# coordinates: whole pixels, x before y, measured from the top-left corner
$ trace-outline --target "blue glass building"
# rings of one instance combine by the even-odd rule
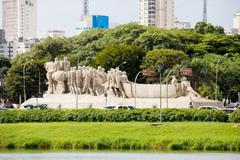
[[[108,29],[109,27],[109,18],[108,16],[100,15],[93,15],[92,18],[92,28],[94,29],[99,28],[104,29]]]
[[[80,32],[87,31],[93,29],[108,29],[109,27],[109,17],[104,15],[90,15],[88,16],[84,16],[82,19],[80,26]]]

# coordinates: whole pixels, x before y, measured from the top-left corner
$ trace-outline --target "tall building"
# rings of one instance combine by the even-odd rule
[[[24,40],[33,38],[37,36],[37,0],[2,0],[3,29],[5,30],[5,34],[7,42],[14,41],[24,41]]]
[[[233,33],[240,34],[240,11],[239,11],[235,13],[233,21],[233,29],[235,32]]]
[[[139,0],[139,23],[143,25],[150,26],[158,26],[162,28],[166,28],[169,29],[174,27],[175,18],[174,15],[174,0]]]
[[[5,38],[5,33],[3,29],[0,29],[0,56],[7,56],[7,44]]]

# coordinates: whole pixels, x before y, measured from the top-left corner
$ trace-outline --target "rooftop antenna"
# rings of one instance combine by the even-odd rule
[[[207,0],[204,0],[203,11],[203,22],[207,23]]]

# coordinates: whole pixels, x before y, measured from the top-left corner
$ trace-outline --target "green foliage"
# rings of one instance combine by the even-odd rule
[[[103,50],[96,55],[96,65],[100,65],[106,69],[109,70],[110,68],[114,68],[119,66],[121,70],[122,70],[126,71],[128,75],[130,80],[133,80],[135,76],[140,69],[140,66],[142,62],[143,57],[145,56],[145,52],[140,48],[136,46],[123,44],[121,45],[112,45],[108,46]],[[123,62],[126,62],[126,64],[123,64]]]
[[[156,49],[147,53],[142,64],[141,68],[146,69],[151,69],[156,70],[159,65],[164,65],[167,69],[171,68],[177,64],[181,64],[180,63],[188,58],[186,54],[184,52],[175,50],[167,49]]]
[[[127,122],[134,121],[153,122],[157,122],[159,119],[159,109],[139,109],[130,111],[126,110],[108,110],[86,109],[81,109],[79,110],[64,110],[60,111],[56,110],[24,110],[4,111],[0,112],[0,123],[6,123],[29,122],[60,122],[64,121],[85,122]],[[207,121],[228,122],[228,116],[226,113],[219,111],[206,110],[186,109],[163,109],[163,115],[162,120],[167,122],[172,121],[170,122],[179,121]]]
[[[214,26],[210,23],[206,24],[208,23],[202,22],[198,22],[195,26],[195,30],[197,33],[204,34],[210,33],[215,34],[224,34],[224,28],[220,26]]]
[[[233,111],[235,112],[231,114],[229,120],[231,122],[240,123],[240,110],[235,110],[237,111]]]
[[[9,59],[2,56],[0,56],[0,74],[1,76],[5,76],[7,74],[7,70],[11,67],[11,64]]]
[[[130,75],[130,80],[132,80],[136,73],[142,69],[138,66],[145,66],[142,68],[155,68],[164,59],[155,60],[148,64],[142,63],[145,53],[161,49],[177,50],[186,53],[193,60],[189,62],[189,67],[193,67],[195,76],[191,79],[195,90],[201,86],[215,82],[214,78],[216,67],[216,63],[205,56],[210,53],[215,54],[226,58],[220,63],[223,64],[219,69],[219,78],[218,87],[225,97],[230,97],[236,101],[236,95],[239,90],[239,74],[238,76],[240,45],[240,35],[224,35],[221,27],[201,23],[197,24],[195,30],[176,30],[178,29],[167,30],[156,27],[148,27],[132,23],[131,23],[107,30],[91,30],[70,38],[58,39],[48,38],[41,42],[35,45],[31,51],[17,56],[12,61],[12,65],[5,80],[6,88],[10,99],[16,103],[20,94],[23,98],[23,67],[25,63],[31,61],[33,65],[38,67],[41,73],[41,92],[46,91],[46,72],[43,66],[44,63],[52,60],[56,57],[68,56],[72,66],[76,66],[78,58],[80,61],[80,65],[86,65],[95,66],[100,65],[107,68],[119,66],[122,62],[127,61],[128,63],[119,67]],[[38,84],[37,79],[36,67],[27,66],[27,99],[36,92]],[[169,65],[169,70],[175,64],[180,64],[187,58],[177,59],[184,56],[181,54],[172,60],[165,65]],[[6,73],[7,68],[1,67],[0,72]],[[108,55],[99,57],[100,53],[103,55],[103,51],[110,54]],[[114,53],[109,53],[110,47]],[[149,56],[144,59],[152,59]],[[115,50],[112,46],[116,46]],[[219,58],[216,55],[215,59]],[[230,66],[228,69],[226,66]]]

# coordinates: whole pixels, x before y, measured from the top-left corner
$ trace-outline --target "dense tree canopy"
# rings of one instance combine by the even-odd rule
[[[145,53],[141,48],[131,45],[127,45],[121,44],[123,45],[111,45],[107,47],[103,50],[97,54],[96,59],[96,65],[100,65],[106,69],[108,70],[111,68],[119,67],[122,70],[126,71],[128,75],[130,80],[134,80],[134,78],[137,73],[140,69],[139,67],[142,63],[142,60],[145,55]]]
[[[63,56],[67,56],[71,62],[72,66],[76,65],[79,58],[80,64],[94,66],[101,65],[107,69],[119,66],[122,70],[126,70],[129,74],[131,80],[133,75],[144,68],[155,68],[158,64],[163,63],[170,69],[176,64],[193,68],[194,75],[191,79],[195,89],[200,91],[203,96],[207,96],[213,99],[213,95],[209,96],[209,93],[213,93],[216,85],[215,79],[216,75],[216,69],[219,68],[219,77],[217,86],[219,94],[223,97],[231,96],[236,99],[236,93],[240,90],[239,81],[239,64],[240,42],[240,35],[224,35],[222,27],[216,26],[209,24],[198,23],[194,29],[184,30],[179,30],[175,29],[169,30],[162,29],[155,27],[148,27],[139,25],[134,23],[123,25],[107,30],[92,30],[85,32],[73,37],[61,39],[55,39],[49,38],[35,45],[31,51],[24,54],[20,55],[13,59],[11,67],[5,80],[8,93],[11,98],[16,101],[20,95],[23,97],[23,68],[25,63],[30,61],[34,67],[30,65],[26,65],[27,83],[28,87],[27,94],[28,98],[36,92],[38,86],[37,75],[37,68],[40,72],[41,80],[41,92],[46,91],[46,72],[43,66],[45,62],[52,60],[56,57],[62,58]],[[221,60],[218,67],[215,66],[219,57]],[[210,86],[211,92],[205,88]],[[126,64],[120,65],[126,61]]]

